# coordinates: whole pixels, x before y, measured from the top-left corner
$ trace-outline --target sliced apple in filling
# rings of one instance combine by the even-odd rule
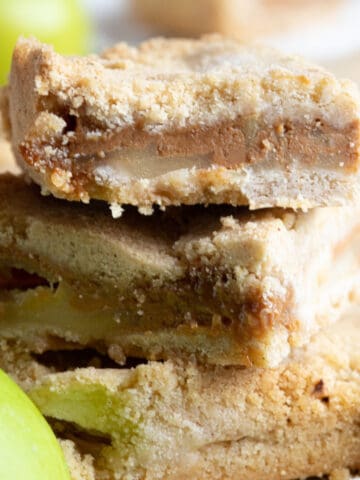
[[[4,338],[21,339],[38,352],[53,348],[91,347],[108,354],[120,364],[129,356],[153,359],[186,358],[192,354],[203,363],[272,366],[279,364],[293,348],[306,343],[312,334],[338,318],[345,307],[356,300],[360,283],[359,254],[360,244],[359,209],[355,207],[315,209],[306,213],[296,213],[284,210],[265,210],[251,213],[245,209],[230,207],[190,207],[155,213],[150,217],[141,216],[133,209],[127,209],[118,221],[110,218],[103,204],[86,205],[74,204],[40,196],[36,187],[27,185],[22,178],[5,176],[0,179],[0,335]]]
[[[203,366],[191,361],[150,362],[132,369],[117,369],[85,368],[43,376],[30,389],[30,396],[57,429],[59,435],[79,443],[83,451],[91,452],[100,478],[147,478],[152,480],[190,478],[197,480],[217,478],[260,478],[279,479],[281,469],[286,480],[322,475],[336,469],[345,467],[355,469],[360,467],[360,438],[359,413],[360,403],[359,310],[315,336],[309,345],[278,367],[273,369]]]

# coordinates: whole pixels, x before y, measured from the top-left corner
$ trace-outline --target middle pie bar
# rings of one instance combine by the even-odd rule
[[[360,207],[321,208],[302,213],[276,209],[250,212],[246,209],[223,206],[171,209],[145,217],[130,207],[119,220],[113,220],[102,202],[89,205],[75,204],[40,195],[39,189],[20,177],[0,176],[0,266],[1,270],[0,323],[2,337],[21,339],[37,351],[88,346],[106,352],[121,364],[128,356],[160,359],[195,356],[198,360],[213,364],[275,366],[287,356],[291,349],[305,343],[314,332],[337,318],[340,313],[356,296],[360,285]]]

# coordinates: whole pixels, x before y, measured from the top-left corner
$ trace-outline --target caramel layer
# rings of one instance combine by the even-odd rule
[[[327,168],[337,168],[342,161],[342,169],[350,173],[356,171],[360,165],[357,150],[360,128],[360,121],[355,121],[340,130],[317,119],[310,125],[303,125],[280,120],[270,127],[255,117],[241,117],[235,121],[213,126],[191,128],[157,134],[152,134],[136,126],[114,131],[91,130],[84,119],[75,119],[68,142],[65,146],[61,144],[61,139],[54,145],[56,154],[49,158],[49,166],[67,167],[69,159],[73,159],[73,173],[78,174],[87,170],[85,162],[106,159],[106,155],[116,153],[119,164],[122,160],[122,152],[136,152],[139,156],[143,151],[143,162],[147,163],[147,152],[152,152],[165,162],[167,158],[180,157],[208,157],[208,166],[223,166],[230,169],[238,168],[244,165],[269,161],[285,166],[294,158],[305,165],[320,165]],[[21,151],[28,163],[36,166],[42,150],[47,146],[34,140],[22,142]]]
[[[47,143],[23,142],[20,148],[23,159],[30,166],[46,177],[46,188],[73,200],[96,198],[112,202],[150,205],[154,203],[198,203],[207,198],[209,202],[224,202],[246,204],[249,192],[245,196],[241,186],[232,185],[226,188],[227,180],[221,172],[239,172],[244,176],[249,168],[265,172],[275,170],[280,172],[275,184],[281,180],[284,185],[290,170],[302,171],[319,169],[325,175],[329,173],[343,177],[355,175],[359,167],[358,142],[360,127],[357,121],[340,130],[316,120],[312,125],[303,125],[280,121],[269,127],[252,116],[212,127],[194,128],[152,135],[139,127],[104,132],[96,130],[91,131],[84,120],[78,119],[71,124],[72,130],[67,142],[63,141],[64,130],[49,154]],[[180,170],[192,176],[192,180],[175,180],[169,182],[166,178]],[[151,187],[144,187],[142,180],[150,180],[156,183]],[[220,196],[220,191],[229,188],[230,198]],[[139,181],[128,193],[124,187]],[[307,187],[306,183],[297,190],[306,199],[303,189]],[[259,191],[270,188],[260,181]],[[185,186],[188,181],[194,182],[193,189]],[[294,195],[284,192],[283,197]]]

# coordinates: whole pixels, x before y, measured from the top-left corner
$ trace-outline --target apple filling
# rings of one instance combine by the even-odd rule
[[[47,416],[47,420],[58,438],[62,440],[71,440],[77,447],[81,454],[91,454],[95,459],[101,455],[101,451],[106,447],[111,446],[111,440],[110,436],[97,431],[83,429],[79,426],[72,422],[60,421]]]
[[[105,159],[100,159],[94,164],[93,175],[99,184],[107,183],[120,184],[125,181],[131,179],[151,179],[183,169],[205,169],[211,167],[211,154],[179,155],[164,156],[160,157],[154,148],[149,148],[145,151],[128,148],[105,153]]]
[[[119,303],[119,295],[115,300],[103,293],[80,294],[70,285],[63,281],[55,286],[41,284],[35,288],[22,289],[0,290],[0,329],[2,338],[19,339],[27,344],[31,351],[41,353],[50,349],[60,350],[77,349],[88,347],[107,354],[119,364],[125,364],[127,357],[132,357],[156,359],[168,358],[169,354],[194,349],[205,355],[213,349],[223,350],[227,356],[231,348],[236,350],[237,340],[232,331],[234,327],[226,317],[222,323],[218,318],[213,325],[209,313],[202,310],[201,304],[192,306],[195,313],[198,308],[198,318],[210,317],[210,323],[198,324],[186,316],[186,301],[179,299],[178,304],[174,304],[174,298],[164,296],[162,304],[157,298],[140,303],[125,297]],[[166,346],[163,351],[161,345]]]

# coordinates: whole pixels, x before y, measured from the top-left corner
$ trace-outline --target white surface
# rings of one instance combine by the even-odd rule
[[[312,25],[311,28],[304,28],[300,31],[289,34],[270,41],[276,46],[292,53],[294,52],[317,60],[324,60],[335,59],[353,52],[360,49],[360,0],[348,0],[332,19],[322,25]]]
[[[325,60],[333,60],[342,56],[347,55],[360,49],[360,0],[345,0],[343,5],[333,18],[323,23],[315,23],[308,27],[302,25],[300,29],[276,38],[269,38],[267,42],[290,53],[297,53],[318,61]],[[151,31],[139,25],[131,15],[130,8],[131,0],[82,0],[89,11],[96,27],[97,35],[93,47],[97,51],[118,41],[127,41],[131,43],[137,43],[151,35]]]

